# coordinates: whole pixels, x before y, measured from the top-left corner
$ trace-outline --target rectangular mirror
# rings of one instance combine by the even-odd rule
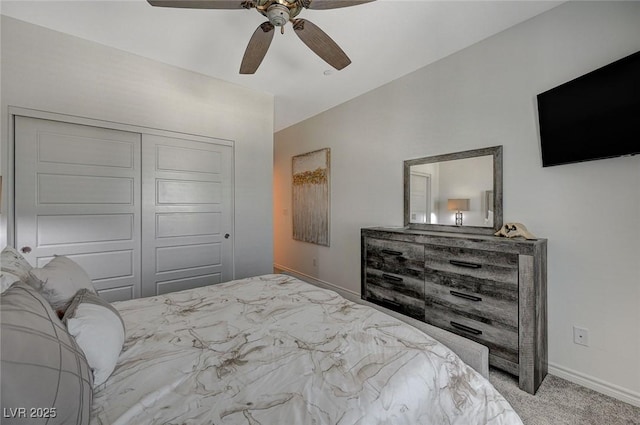
[[[502,145],[487,148],[408,160],[404,161],[404,225],[416,229],[487,234],[492,234],[502,227]]]

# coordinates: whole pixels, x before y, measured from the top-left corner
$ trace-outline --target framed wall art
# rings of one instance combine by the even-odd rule
[[[293,175],[292,186],[292,205],[293,239],[325,246],[329,246],[330,232],[329,226],[330,208],[330,148],[318,150],[292,157],[292,171]]]

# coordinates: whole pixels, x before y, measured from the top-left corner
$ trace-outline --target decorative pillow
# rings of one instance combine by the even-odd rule
[[[94,386],[98,386],[106,381],[114,369],[123,346],[125,335],[124,323],[118,311],[102,298],[86,289],[82,289],[76,295],[66,311],[62,320],[67,326],[69,333],[73,336],[85,355],[94,377]]]
[[[30,270],[28,283],[42,294],[57,312],[64,312],[77,292],[82,289],[87,289],[95,293],[91,280],[87,274],[77,263],[65,256],[54,256],[56,257],[43,267]]]
[[[19,276],[9,272],[1,271],[0,272],[0,293],[2,293],[12,285],[13,283],[21,281]]]
[[[22,255],[12,247],[6,246],[0,254],[0,267],[1,271],[0,288],[0,293],[4,291],[15,282],[19,280],[27,283],[29,272],[32,268],[32,267]]]
[[[1,402],[3,414],[2,424],[46,424],[50,425],[67,424],[88,424],[92,399],[92,378],[88,363],[83,353],[45,299],[35,290],[23,282],[18,282],[0,296],[0,320],[1,324],[0,343]]]

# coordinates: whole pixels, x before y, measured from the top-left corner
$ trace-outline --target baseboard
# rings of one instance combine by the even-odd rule
[[[283,271],[301,280],[306,281],[317,284],[317,286],[322,286],[336,289],[350,293],[360,298],[360,294],[356,292],[340,287],[332,283],[321,280],[309,275],[305,274],[293,269],[280,265],[273,263],[274,270],[278,270]]]
[[[634,392],[585,374],[581,373],[559,365],[549,363],[549,373],[556,376],[590,389],[617,399],[640,408],[640,393]]]

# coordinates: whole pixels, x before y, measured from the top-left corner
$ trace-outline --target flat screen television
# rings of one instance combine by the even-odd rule
[[[596,70],[537,95],[542,161],[544,167],[640,153],[640,51]]]

